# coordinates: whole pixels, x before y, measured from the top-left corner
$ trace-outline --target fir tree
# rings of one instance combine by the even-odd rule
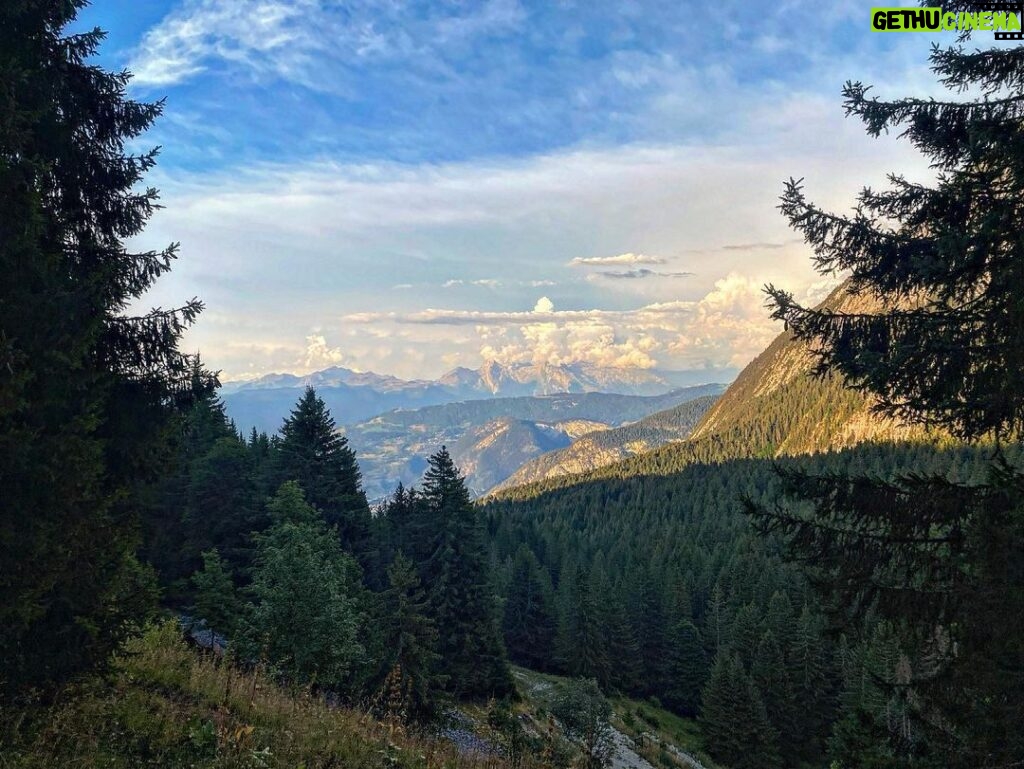
[[[837,372],[852,386],[873,396],[879,413],[977,442],[994,439],[999,449],[986,477],[966,483],[935,475],[880,479],[850,470],[825,476],[787,475],[790,496],[811,502],[814,510],[750,506],[766,528],[788,534],[794,555],[809,562],[811,574],[836,604],[835,624],[856,634],[870,613],[900,623],[910,655],[915,720],[938,766],[1012,765],[1024,761],[1024,736],[1015,725],[1024,722],[1024,650],[1014,618],[1024,612],[1024,487],[1019,466],[998,455],[1019,442],[1024,420],[1024,359],[1019,350],[1024,319],[1024,245],[1021,240],[1024,155],[1020,150],[1024,119],[1024,46],[968,52],[959,47],[932,50],[932,69],[948,90],[980,92],[981,98],[880,100],[858,82],[844,88],[847,113],[861,118],[872,136],[897,127],[928,159],[938,178],[931,186],[892,176],[888,190],[864,190],[854,214],[840,217],[808,203],[799,182],[787,184],[780,208],[814,250],[819,271],[849,274],[848,292],[868,300],[862,312],[802,307],[785,291],[769,288],[775,312],[797,338],[810,343],[822,374]]]
[[[531,669],[542,670],[550,667],[551,653],[554,645],[557,623],[554,604],[554,596],[549,579],[528,547],[522,544],[516,553],[504,608],[503,623],[503,633],[507,648],[515,651],[511,656],[515,662]]]
[[[305,392],[281,428],[281,437],[276,447],[273,476],[278,484],[288,481],[298,481],[311,505],[321,510],[328,525],[337,527],[344,548],[362,558],[366,556],[369,548],[370,513],[366,498],[361,487],[361,478],[354,452],[349,448],[347,439],[339,433],[335,421],[322,400],[310,386]]]
[[[687,618],[677,624],[672,633],[671,655],[669,659],[669,686],[661,697],[666,706],[676,712],[689,717],[694,717],[699,713],[701,692],[708,677],[708,664],[702,637],[697,627]]]
[[[238,625],[240,611],[239,598],[230,572],[216,550],[202,552],[203,568],[191,577],[196,591],[194,609],[197,617],[205,622],[210,632],[210,646],[213,647],[213,633],[217,632],[231,639],[235,636]]]
[[[143,184],[144,175],[155,164],[156,150],[134,155],[125,151],[153,124],[163,106],[128,99],[129,72],[110,73],[92,61],[104,36],[100,30],[68,32],[85,0],[57,3],[3,3],[0,12],[0,268],[0,510],[0,698],[59,682],[105,659],[144,614],[151,601],[150,582],[134,557],[141,491],[164,473],[173,421],[194,397],[190,359],[178,351],[180,335],[202,309],[199,301],[133,316],[127,310],[171,267],[177,248],[133,253],[124,245],[142,231],[156,205],[157,191]],[[215,378],[204,373],[198,387],[211,390]]]
[[[423,501],[432,554],[425,566],[425,581],[430,587],[431,614],[439,633],[438,647],[449,682],[449,688],[456,696],[475,697],[507,694],[512,688],[511,676],[498,630],[495,596],[492,589],[481,520],[472,504],[464,481],[446,449],[443,448],[429,459],[429,466],[424,476]]]
[[[427,614],[429,607],[413,564],[400,552],[387,570],[389,585],[383,596],[385,630],[384,639],[384,679],[377,698],[375,708],[379,715],[406,721],[426,721],[434,713],[434,699],[444,680],[438,668],[439,656],[436,652],[437,630]]]
[[[721,654],[716,660],[702,697],[703,703],[700,719],[703,734],[710,753],[715,760],[737,769],[768,769],[781,766],[776,743],[778,735],[771,726],[759,692],[753,682],[748,678],[738,657]]]
[[[601,615],[604,632],[603,643],[610,666],[610,686],[624,693],[640,693],[643,689],[643,671],[639,641],[621,592],[617,589],[605,594],[607,598],[600,603]]]
[[[772,631],[767,629],[760,640],[752,663],[751,678],[761,695],[769,721],[777,734],[784,737],[780,742],[780,750],[785,766],[798,766],[801,753],[799,735],[808,732],[799,722],[806,716],[805,704],[794,695],[790,677],[783,652]],[[812,736],[817,734],[812,729]]]
[[[249,449],[236,436],[219,438],[209,450],[192,462],[189,471],[182,522],[187,532],[188,540],[184,545],[185,555],[194,560],[201,551],[214,548],[234,567],[244,570],[249,567],[251,559],[251,533],[263,529],[266,523],[266,516],[258,510],[258,502]]]

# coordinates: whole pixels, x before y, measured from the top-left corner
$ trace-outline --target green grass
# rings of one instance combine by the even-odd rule
[[[654,766],[672,769],[683,766],[682,762],[663,746],[671,745],[697,758],[709,769],[714,769],[715,765],[706,755],[703,737],[698,724],[695,720],[682,717],[667,710],[654,703],[620,696],[610,698],[614,714],[612,720],[614,726],[629,737],[636,738],[643,734],[644,738],[637,748],[637,752]],[[515,677],[529,709],[541,713],[550,706],[550,702],[557,688],[566,682],[567,678],[514,667]]]
[[[126,648],[105,677],[95,677],[62,692],[55,703],[26,710],[0,712],[0,769],[141,769],[148,766],[169,769],[501,769],[506,763],[500,758],[476,759],[459,756],[449,743],[410,733],[398,725],[383,725],[361,712],[330,707],[305,693],[291,694],[257,671],[246,673],[187,648],[174,622],[153,628]]]
[[[683,765],[681,761],[669,751],[663,748],[663,744],[667,743],[697,758],[707,769],[712,769],[717,765],[706,755],[703,736],[696,720],[682,717],[649,701],[641,701],[623,697],[616,697],[611,700],[616,717],[615,724],[623,733],[635,738],[641,734],[646,735],[638,752],[654,765],[672,769]]]

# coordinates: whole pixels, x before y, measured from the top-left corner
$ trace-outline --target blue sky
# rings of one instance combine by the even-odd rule
[[[501,361],[708,369],[741,366],[778,332],[766,318],[759,286],[777,281],[810,298],[826,290],[774,208],[783,178],[806,175],[809,192],[826,203],[845,208],[861,184],[881,182],[885,170],[928,173],[912,151],[891,139],[872,140],[842,115],[838,89],[848,77],[876,83],[883,95],[934,92],[925,64],[928,36],[870,34],[867,3],[858,2],[725,3],[486,0],[103,0],[84,12],[79,23],[109,31],[100,62],[134,71],[133,97],[168,99],[165,116],[144,141],[165,148],[151,181],[161,188],[165,206],[139,243],[183,242],[181,262],[145,302],[165,304],[198,294],[209,308],[187,340],[229,379],[340,364],[410,376],[436,376],[452,366]]]

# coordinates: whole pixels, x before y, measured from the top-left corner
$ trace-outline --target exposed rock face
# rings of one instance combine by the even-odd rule
[[[745,442],[752,454],[745,454],[742,446],[735,447],[738,455],[789,455],[841,449],[870,440],[899,440],[923,435],[923,431],[880,417],[872,412],[872,399],[867,395],[847,389],[841,377],[832,375],[822,379],[813,376],[814,359],[806,346],[783,333],[760,355],[744,369],[722,398],[713,406],[693,434],[692,441],[727,438],[731,443]],[[878,311],[881,305],[874,299],[849,295],[841,286],[822,305],[844,312],[859,313]]]
[[[670,443],[686,439],[715,401],[715,396],[709,395],[682,403],[674,408],[658,412],[629,425],[586,434],[566,448],[543,455],[525,464],[493,491],[498,491],[527,483],[587,472],[616,462],[630,456],[647,452]]]

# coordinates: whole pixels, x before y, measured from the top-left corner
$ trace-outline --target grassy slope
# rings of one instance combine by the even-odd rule
[[[636,752],[648,761],[656,769],[688,769],[687,765],[672,753],[671,746],[696,758],[708,769],[716,769],[715,765],[704,751],[704,742],[697,722],[674,714],[649,701],[641,701],[625,697],[614,697],[610,699],[613,708],[612,725],[635,742]],[[555,692],[569,679],[516,667],[514,673],[520,693],[524,697],[519,710],[529,713],[535,722],[543,723]]]
[[[460,757],[449,743],[410,735],[400,728],[387,727],[355,711],[328,707],[320,701],[304,695],[293,697],[260,674],[242,673],[195,652],[184,644],[174,624],[168,623],[130,644],[107,676],[90,679],[62,693],[56,704],[27,711],[0,713],[0,769],[32,768],[135,769],[142,767],[216,769],[329,769],[471,769],[504,766],[504,760]]]

